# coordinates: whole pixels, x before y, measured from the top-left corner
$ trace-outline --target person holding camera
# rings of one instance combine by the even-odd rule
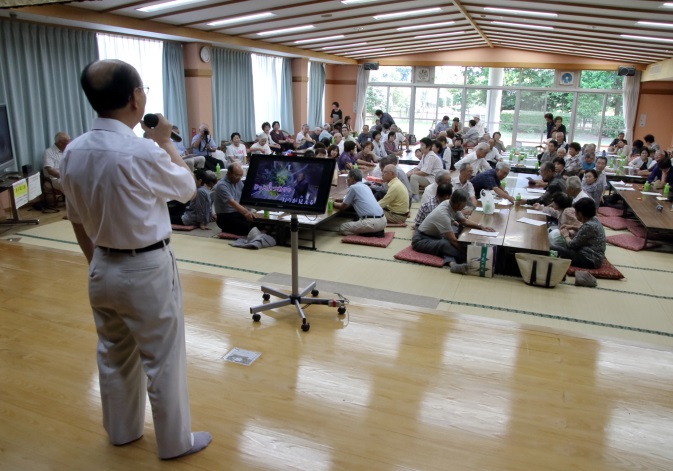
[[[216,140],[210,133],[208,126],[203,122],[199,127],[199,131],[193,138],[191,142],[191,155],[204,156],[206,160],[206,164],[205,167],[209,170],[216,171],[216,166],[219,162],[221,168],[225,167],[226,163],[212,156],[217,150]]]

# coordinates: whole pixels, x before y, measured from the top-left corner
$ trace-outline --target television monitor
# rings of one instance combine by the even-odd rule
[[[16,170],[10,130],[8,113],[6,105],[0,103],[0,173],[11,170]]]
[[[249,167],[243,189],[240,204],[251,208],[302,214],[321,214],[325,212],[336,162],[332,159],[298,157],[293,156],[253,154],[250,159]]]

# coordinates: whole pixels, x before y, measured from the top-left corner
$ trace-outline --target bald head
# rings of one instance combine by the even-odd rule
[[[382,172],[384,181],[389,182],[395,178],[396,178],[397,172],[396,166],[392,164],[389,164],[384,167]]]
[[[58,149],[59,148],[62,152],[64,150],[66,146],[70,143],[71,138],[70,137],[67,133],[61,131],[56,134],[54,139],[54,143]]]
[[[135,95],[139,90],[142,94],[142,81],[136,69],[129,64],[119,60],[102,60],[93,62],[86,66],[82,72],[80,79],[81,86],[91,105],[98,114],[102,116],[125,107],[135,99]]]

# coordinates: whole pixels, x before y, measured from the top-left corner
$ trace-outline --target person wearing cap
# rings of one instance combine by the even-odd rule
[[[474,116],[473,114],[473,119],[476,123],[476,127],[479,133],[479,136],[482,136],[485,132],[484,125],[481,121],[480,119],[480,115],[476,114]]]
[[[442,119],[435,127],[433,132],[434,136],[437,136],[440,132],[445,131],[450,128],[449,120],[449,116],[444,115]]]

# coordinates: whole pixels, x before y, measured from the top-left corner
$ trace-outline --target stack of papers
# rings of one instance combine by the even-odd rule
[[[616,185],[628,187],[632,187],[634,185],[630,183],[628,183],[628,184],[623,181],[615,181],[611,183],[614,185]]]
[[[483,208],[481,207],[477,207],[476,210],[478,212],[483,212]],[[500,213],[500,209],[494,209],[494,213]],[[506,199],[505,201],[507,201]],[[509,201],[508,202],[509,204]]]
[[[491,237],[497,237],[499,234],[499,232],[492,232],[484,231],[476,229],[471,229],[469,233],[471,234],[484,236]]]
[[[660,196],[661,196],[660,193],[656,192],[649,192],[641,191],[642,196],[643,195]]]
[[[527,214],[535,214],[547,216],[547,214],[542,211],[531,209],[527,209]]]

